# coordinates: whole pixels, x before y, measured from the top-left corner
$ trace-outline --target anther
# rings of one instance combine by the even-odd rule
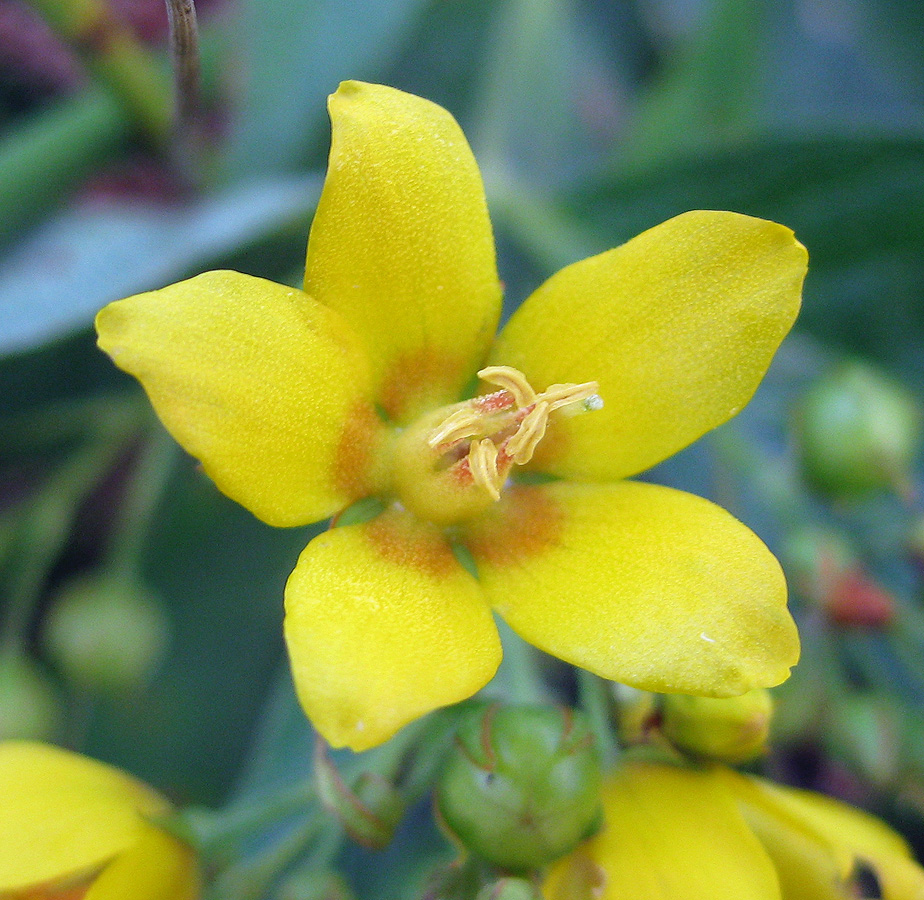
[[[550,409],[550,405],[541,399],[525,417],[516,433],[510,437],[505,446],[505,450],[515,464],[522,465],[530,461],[537,446],[544,436],[547,428]]]
[[[479,441],[472,441],[468,457],[469,466],[473,481],[487,491],[496,502],[500,497],[500,485],[503,477],[499,474],[497,462],[498,456],[498,450],[494,442],[487,438]]]
[[[514,398],[517,408],[523,408],[531,405],[536,402],[537,397],[536,393],[523,374],[514,368],[506,366],[489,366],[477,372],[478,377],[488,383],[507,390]]]

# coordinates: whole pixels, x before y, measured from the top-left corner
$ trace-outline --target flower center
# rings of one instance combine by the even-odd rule
[[[485,509],[498,499],[513,466],[528,464],[546,431],[553,413],[566,415],[602,408],[596,382],[552,385],[538,394],[522,373],[512,367],[491,366],[477,372],[481,380],[500,389],[433,412],[423,417],[401,435],[396,444],[395,469],[395,487],[402,502],[420,517],[442,524],[459,522]]]

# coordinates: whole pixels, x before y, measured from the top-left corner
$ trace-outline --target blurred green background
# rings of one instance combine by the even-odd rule
[[[306,771],[310,733],[290,700],[281,645],[282,585],[310,532],[272,530],[220,495],[189,459],[158,440],[137,387],[93,347],[92,316],[106,302],[219,266],[298,284],[307,231],[323,177],[329,132],[324,100],[342,78],[382,81],[445,105],[462,124],[484,172],[510,311],[551,272],[690,208],[722,208],[774,219],[791,227],[811,252],[803,315],[759,397],[734,427],[665,465],[657,478],[723,501],[781,552],[797,521],[854,539],[865,571],[898,605],[892,629],[815,627],[811,604],[795,596],[806,625],[807,661],[783,696],[789,713],[774,771],[886,809],[913,834],[920,831],[924,761],[924,634],[919,623],[923,586],[906,547],[921,518],[920,499],[882,494],[853,505],[817,499],[794,472],[789,411],[809,383],[845,353],[861,357],[897,378],[920,400],[924,360],[924,7],[919,0],[365,0],[201,0],[204,98],[192,155],[167,137],[94,44],[68,33],[68,2],[0,0],[0,585],[6,618],[21,620],[8,644],[25,653],[65,707],[58,739],[136,772],[180,800],[210,803]],[[96,572],[120,532],[126,507],[140,562],[136,572],[167,617],[167,651],[152,677],[126,694],[74,691],[48,647],[47,617],[70,580]],[[146,49],[155,108],[167,94],[166,20],[159,0],[112,0],[112,9]],[[138,476],[152,444],[156,477]],[[837,716],[854,723],[833,739]]]

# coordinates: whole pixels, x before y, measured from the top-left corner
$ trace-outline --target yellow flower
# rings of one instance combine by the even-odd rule
[[[605,677],[652,690],[729,696],[784,680],[798,655],[797,635],[785,605],[785,584],[777,562],[754,535],[724,511],[700,498],[665,488],[621,479],[647,469],[735,414],[751,396],[798,310],[806,250],[780,225],[726,212],[693,212],[677,217],[606,253],[567,267],[536,290],[493,341],[502,297],[482,182],[469,146],[449,113],[427,101],[386,87],[348,82],[330,100],[333,133],[329,169],[308,244],[304,292],[234,272],[215,272],[106,306],[96,319],[101,345],[119,366],[139,378],[165,425],[225,493],[274,526],[296,526],[324,519],[367,495],[384,499],[386,511],[366,523],[333,528],[309,543],[286,588],[286,635],[297,691],[307,714],[330,744],[371,748],[419,715],[470,696],[493,676],[502,654],[492,608],[525,639],[548,652]],[[459,546],[477,563],[477,579],[456,561]],[[554,477],[552,483],[516,482],[516,471]],[[477,372],[487,391],[470,400]]]
[[[702,771],[649,762],[630,762],[618,770],[603,787],[604,830],[551,868],[543,889],[545,900],[725,900],[923,900],[924,872],[913,860],[905,841],[883,823],[869,815],[824,796],[784,787],[720,767]]]
[[[0,744],[0,896],[6,900],[193,900],[198,894],[198,876],[191,849],[149,821],[170,811],[167,802],[148,787],[117,770],[82,756],[41,743],[11,741]]]

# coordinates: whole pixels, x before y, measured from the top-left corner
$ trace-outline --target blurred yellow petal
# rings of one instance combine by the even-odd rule
[[[298,697],[314,725],[330,744],[362,750],[384,742],[407,723],[432,710],[468,698],[490,680],[499,664],[501,649],[494,621],[475,580],[459,565],[441,532],[403,512],[390,511],[365,524],[332,529],[314,539],[302,554],[286,588],[285,631]]]
[[[424,408],[455,401],[480,364],[497,325],[501,297],[492,235],[480,174],[465,137],[449,113],[428,101],[385,86],[346,81],[328,102],[333,126],[329,169],[308,242],[305,292],[342,313],[362,337],[373,366],[374,384],[380,403],[392,418],[403,421]]]
[[[166,802],[146,786],[115,769],[87,758],[48,745],[18,741],[0,743],[0,858],[0,893],[20,890],[47,882],[62,881],[99,867],[135,844],[144,826],[140,815],[161,815],[169,810]]]
[[[739,799],[744,815],[764,844],[778,869],[786,900],[841,900],[855,896],[851,887],[858,878],[872,879],[878,884],[884,900],[922,900],[924,896],[924,871],[911,859],[909,847],[902,837],[878,819],[862,811],[819,794],[784,787],[762,779],[743,776],[730,770],[720,774]]]
[[[768,856],[743,819],[731,795],[720,782],[706,774],[666,765],[630,762],[616,771],[603,788],[604,830],[577,851],[554,865],[542,889],[546,900],[728,900],[780,900],[780,890]]]
[[[798,658],[798,634],[786,607],[786,585],[777,561],[753,533],[722,509],[699,497],[656,485],[628,482],[607,485],[554,484],[509,488],[497,505],[468,528],[465,539],[478,564],[479,580],[492,605],[520,635],[543,650],[607,678],[648,690],[725,697],[783,681]]]
[[[338,315],[295,289],[235,272],[209,272],[178,284],[108,305],[96,317],[100,345],[120,367],[140,379],[163,423],[184,448],[199,459],[220,490],[270,524],[280,526],[304,524],[329,516],[366,491],[381,425],[370,403],[368,364],[356,337]]]
[[[84,900],[195,900],[199,892],[199,879],[194,854],[190,848],[159,828],[144,824],[136,843],[107,866],[93,884]]]
[[[519,368],[533,385],[597,381],[605,406],[597,412],[556,421],[538,449],[531,467],[560,475],[592,480],[611,480],[638,473],[669,456],[737,413],[749,400],[798,312],[807,256],[785,226],[729,212],[699,211],[681,215],[643,233],[623,246],[569,266],[552,277],[525,302],[503,330],[491,354],[491,362]]]

